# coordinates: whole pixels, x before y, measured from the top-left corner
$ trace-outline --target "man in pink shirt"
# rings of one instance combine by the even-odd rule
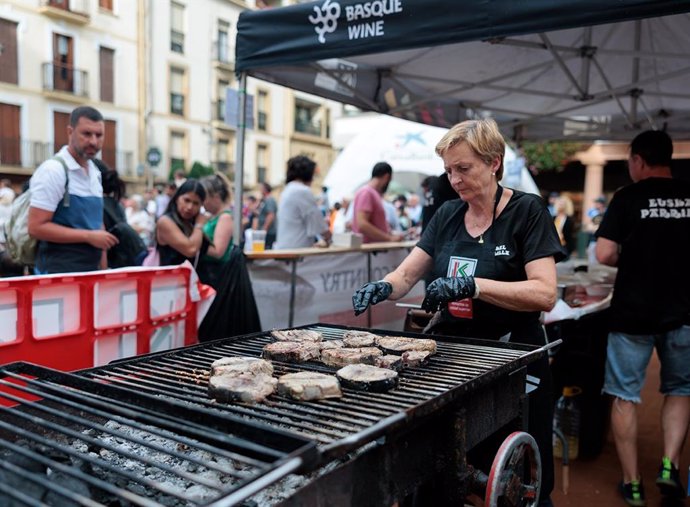
[[[353,212],[352,231],[363,235],[363,243],[400,241],[404,238],[402,233],[391,233],[387,220],[383,204],[383,196],[392,178],[392,167],[387,162],[378,162],[373,167],[371,180],[356,192],[353,203]]]

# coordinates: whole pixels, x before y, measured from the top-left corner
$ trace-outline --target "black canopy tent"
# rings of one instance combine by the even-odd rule
[[[630,140],[635,131],[663,127],[679,140],[690,135],[690,93],[687,86],[690,64],[690,0],[570,0],[562,3],[549,0],[372,0],[322,0],[281,8],[243,12],[239,18],[236,51],[236,67],[243,90],[247,75],[365,109],[438,126],[447,127],[465,119],[489,114],[497,120],[505,135],[515,140],[530,139]],[[244,131],[239,127],[236,192],[241,197]]]

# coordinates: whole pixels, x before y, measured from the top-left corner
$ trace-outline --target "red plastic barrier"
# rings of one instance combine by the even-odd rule
[[[192,270],[183,266],[155,268],[137,268],[77,274],[39,276],[0,279],[0,364],[18,361],[26,361],[65,371],[69,371],[102,365],[115,359],[189,345],[197,343],[197,302],[192,301],[189,288]],[[209,296],[202,290],[201,298]]]

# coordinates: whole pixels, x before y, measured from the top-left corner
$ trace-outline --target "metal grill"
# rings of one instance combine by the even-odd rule
[[[0,368],[0,506],[84,505],[92,507],[101,505],[164,506],[170,507],[208,505],[216,507],[234,505],[289,474],[311,466],[316,459],[317,451],[314,444],[300,437],[216,411],[181,406],[159,397],[146,396],[111,385],[25,363],[13,363]]]
[[[425,366],[402,370],[398,387],[386,393],[370,393],[343,388],[344,398],[307,402],[296,402],[286,397],[272,395],[266,403],[253,405],[216,403],[207,397],[207,380],[211,363],[221,357],[232,356],[260,357],[263,347],[273,340],[267,332],[254,335],[225,339],[169,352],[144,356],[81,372],[83,376],[142,393],[168,397],[182,403],[198,405],[226,414],[284,429],[317,442],[324,461],[340,456],[416,419],[437,411],[467,392],[520,368],[544,354],[544,350],[529,346],[476,340],[437,337],[438,351]],[[336,369],[314,362],[295,364],[273,361],[276,375],[305,370],[334,373]],[[347,328],[328,325],[312,325],[303,327],[321,332],[325,339],[340,339]],[[373,330],[377,334],[391,335],[391,331]],[[417,336],[409,333],[393,333],[397,336]]]

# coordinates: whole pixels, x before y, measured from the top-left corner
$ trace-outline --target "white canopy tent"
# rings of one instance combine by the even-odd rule
[[[387,161],[393,168],[393,182],[410,191],[417,191],[423,178],[427,176],[437,176],[443,173],[443,164],[441,158],[434,151],[435,145],[448,130],[388,116],[368,117],[366,123],[368,128],[355,136],[346,146],[335,160],[324,180],[324,185],[329,188],[329,197],[332,203],[339,201],[344,197],[351,197],[359,187],[369,181],[374,164],[380,161]],[[518,157],[514,150],[507,146],[506,151],[503,185],[527,192],[539,194],[538,189],[527,169],[522,158]]]

